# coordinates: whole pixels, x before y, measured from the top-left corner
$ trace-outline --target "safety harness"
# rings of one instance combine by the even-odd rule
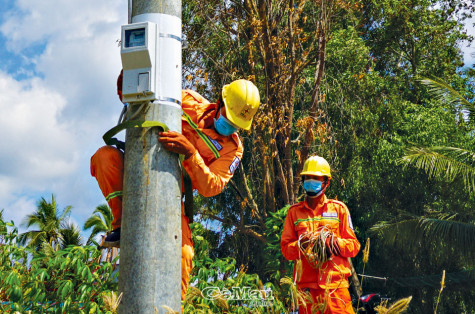
[[[167,125],[161,122],[144,120],[129,120],[124,122],[119,122],[119,124],[112,128],[103,135],[103,139],[106,145],[115,146],[119,149],[125,150],[125,143],[113,137],[115,135],[121,131],[128,128],[139,127],[143,128],[152,127],[159,127],[165,132],[170,131]],[[185,197],[184,206],[185,216],[189,218],[189,222],[193,222],[193,217],[194,209],[192,184],[191,179],[186,171],[182,167],[182,174],[184,185],[184,193]],[[213,153],[217,159],[221,156],[207,135],[202,132],[187,113],[183,112],[183,116],[189,125],[196,131],[198,135]],[[117,191],[107,195],[107,201],[111,199],[122,195],[122,191]],[[184,155],[179,155],[180,161],[184,161]]]

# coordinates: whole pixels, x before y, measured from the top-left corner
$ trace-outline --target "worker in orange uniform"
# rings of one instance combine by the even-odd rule
[[[211,103],[195,91],[187,90],[182,90],[182,134],[173,131],[165,132],[159,132],[159,140],[165,149],[185,156],[182,165],[191,180],[192,187],[205,197],[210,197],[219,194],[232,177],[240,162],[243,152],[243,146],[236,131],[240,129],[249,130],[254,116],[260,104],[259,92],[256,86],[248,80],[236,80],[222,88],[221,95],[216,103]],[[114,218],[112,225],[113,231],[106,237],[103,246],[119,246],[122,209],[123,153],[119,150],[111,146],[103,146],[91,157],[91,173],[96,179],[112,211]],[[189,219],[184,214],[182,205],[182,300],[185,296],[192,267],[192,260],[194,253],[191,233],[189,225]],[[121,77],[119,75],[118,86],[118,93],[121,100]]]
[[[299,314],[312,313],[312,304],[322,304],[325,297],[327,304],[325,310],[319,309],[325,313],[354,313],[348,288],[348,277],[352,274],[348,258],[356,256],[360,248],[360,244],[355,235],[349,211],[344,203],[325,197],[325,191],[330,184],[331,176],[330,166],[324,158],[317,156],[312,156],[305,161],[301,174],[304,188],[307,194],[305,200],[290,207],[287,214],[281,239],[281,250],[285,258],[289,260],[302,260],[301,274],[298,269],[294,266],[294,276],[298,290],[311,293],[313,303],[301,304],[299,308]],[[329,260],[316,267],[311,258],[305,255],[308,243],[308,239],[320,234],[323,230],[327,236],[323,241]]]

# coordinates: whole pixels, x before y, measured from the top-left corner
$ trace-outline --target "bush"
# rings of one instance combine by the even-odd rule
[[[17,312],[24,313],[28,311],[35,313],[111,313],[110,306],[106,301],[113,291],[117,291],[117,272],[114,272],[114,266],[118,256],[112,263],[106,262],[101,262],[101,251],[91,246],[70,246],[63,250],[55,251],[46,242],[40,250],[18,246],[18,231],[13,223],[6,223],[2,221],[0,228],[0,298],[2,302],[0,309],[2,313]]]

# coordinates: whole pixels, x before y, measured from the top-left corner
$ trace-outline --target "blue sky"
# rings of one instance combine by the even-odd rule
[[[102,134],[117,123],[122,106],[116,95],[116,79],[121,67],[120,52],[117,42],[120,37],[120,26],[127,23],[127,1],[107,0],[57,0],[53,1],[25,0],[0,0],[0,131],[2,135],[0,155],[0,209],[4,209],[5,218],[19,224],[25,216],[35,210],[37,201],[42,197],[49,199],[54,194],[61,209],[69,205],[73,206],[71,219],[81,227],[96,206],[105,202],[94,178],[90,177],[89,164],[90,157],[102,144]],[[467,57],[465,64],[474,64],[474,58],[469,56],[475,49],[464,45],[462,49]],[[475,34],[471,26],[468,32]]]
[[[42,197],[49,199],[54,194],[61,209],[69,205],[74,206],[71,219],[81,227],[96,206],[105,202],[94,178],[90,177],[89,166],[90,156],[101,146],[103,133],[116,124],[122,106],[116,95],[116,78],[121,69],[120,52],[117,41],[120,37],[120,26],[127,23],[127,1],[107,0],[89,0],[75,1],[67,0],[49,1],[27,0],[10,1],[0,0],[0,132],[2,136],[0,155],[0,209],[4,209],[5,218],[19,224],[25,216],[35,210],[37,201]]]

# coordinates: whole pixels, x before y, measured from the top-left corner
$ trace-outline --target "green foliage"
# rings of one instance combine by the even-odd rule
[[[458,0],[374,0],[339,2],[332,8],[307,3],[295,23],[299,35],[291,37],[287,24],[305,2],[299,2],[292,12],[277,2],[197,2],[193,0],[184,3],[184,32],[190,40],[190,49],[183,55],[187,73],[193,74],[201,90],[216,95],[224,82],[236,77],[253,76],[260,89],[264,105],[254,124],[252,133],[241,132],[245,150],[242,162],[244,173],[238,170],[233,178],[234,188],[227,187],[221,195],[200,202],[200,215],[211,212],[212,216],[204,216],[220,223],[220,229],[207,234],[209,255],[213,258],[232,257],[266,280],[274,282],[285,267],[281,260],[277,239],[278,231],[271,229],[280,218],[271,215],[288,202],[285,185],[294,180],[294,200],[298,199],[298,171],[301,157],[305,151],[323,156],[331,163],[333,177],[327,196],[343,200],[348,205],[359,239],[367,239],[372,227],[387,223],[389,233],[371,234],[372,252],[365,274],[393,278],[440,274],[444,268],[449,272],[473,265],[466,252],[451,244],[474,220],[473,208],[475,204],[473,193],[467,194],[460,171],[451,182],[429,179],[423,171],[403,166],[398,162],[411,146],[454,147],[470,152],[475,144],[472,119],[462,115],[462,102],[441,103],[419,79],[423,77],[438,77],[466,99],[474,99],[473,69],[462,69],[461,42],[471,38],[462,30],[465,19],[474,12],[473,2]],[[412,288],[383,285],[374,280],[365,280],[365,291],[386,293],[393,299],[414,295],[409,311],[416,313],[433,313],[435,297],[439,293],[430,287]],[[320,13],[328,12],[324,51],[326,55],[324,74],[315,98],[314,89],[318,81],[317,66],[322,59],[312,56],[308,66],[298,76],[286,71],[306,59],[302,52],[310,40],[301,42],[301,38],[318,38],[313,32],[322,22]],[[463,312],[473,307],[474,291],[447,285],[438,308],[440,312]],[[247,232],[249,228],[265,237],[266,243],[259,242]],[[358,273],[362,270],[361,256],[352,259]],[[401,245],[385,241],[393,236],[404,240]],[[408,221],[406,226],[396,230],[392,222]],[[294,89],[285,84],[297,77],[298,81]],[[444,301],[444,296],[458,300],[455,305]],[[318,101],[314,113],[309,116],[314,100]],[[291,40],[302,46],[292,51]],[[446,235],[449,239],[429,235],[434,233]],[[407,235],[425,241],[408,241]],[[268,34],[270,39],[267,43],[260,40]],[[283,153],[290,146],[291,155]],[[284,175],[278,175],[283,164]],[[260,26],[264,31],[253,33]],[[253,16],[255,8],[260,16]],[[285,106],[290,99],[291,106]]]
[[[473,104],[468,101],[457,91],[451,86],[445,82],[439,79],[434,78],[434,79],[425,78],[420,81],[429,88],[429,92],[433,97],[437,101],[444,104],[451,105],[461,105],[465,111],[465,113],[469,113],[468,118],[474,118],[475,109]]]
[[[281,250],[280,242],[286,216],[291,205],[287,205],[274,213],[270,213],[270,216],[267,218],[265,223],[266,227],[266,233],[267,241],[265,249],[266,257],[266,269],[265,273],[274,284],[278,284],[283,276],[292,277],[293,264],[286,259],[284,257]]]
[[[402,161],[426,172],[429,178],[443,179],[452,182],[457,179],[463,179],[464,186],[468,193],[473,193],[475,190],[475,153],[460,148],[452,147],[429,147],[413,146],[406,149],[406,154],[402,159]]]
[[[23,224],[28,228],[33,226],[37,227],[37,230],[31,230],[19,235],[19,240],[20,244],[24,244],[28,243],[28,246],[40,250],[44,247],[43,244],[46,243],[55,250],[59,249],[62,243],[63,247],[69,244],[63,236],[63,232],[70,237],[69,239],[79,243],[70,243],[73,244],[79,244],[80,240],[66,220],[71,210],[71,205],[65,208],[62,213],[59,213],[54,195],[52,195],[50,203],[43,198],[38,202],[36,211],[25,218]],[[70,231],[64,230],[69,229]]]
[[[190,281],[191,286],[188,291],[184,306],[185,313],[218,313],[222,312],[237,313],[288,313],[288,307],[282,300],[286,299],[287,292],[283,290],[276,284],[269,282],[263,283],[257,274],[248,274],[246,267],[242,265],[238,267],[235,260],[231,258],[213,259],[209,258],[209,244],[205,237],[207,233],[203,226],[194,222],[191,226],[195,251],[194,266]],[[259,291],[253,296],[249,293]]]
[[[113,216],[111,210],[107,204],[103,204],[96,207],[92,214],[86,221],[84,225],[84,230],[93,229],[87,241],[87,244],[92,244],[94,240],[93,240],[95,236],[101,233],[106,233],[112,231],[112,226]]]
[[[53,250],[47,253],[43,250],[38,251],[28,247],[26,248],[18,246],[18,231],[13,223],[6,223],[2,221],[2,225],[9,226],[1,234],[5,242],[0,247],[0,297],[3,302],[1,308],[2,313],[6,313],[18,311],[24,313],[28,311],[35,313],[103,313],[106,308],[103,297],[112,290],[117,290],[117,275],[114,271],[115,260],[111,263],[105,262],[100,262],[101,252],[94,247],[69,246],[59,251]]]
[[[196,89],[212,101],[216,100],[223,84],[237,78],[250,78],[259,88],[263,105],[255,119],[252,132],[239,132],[245,147],[242,164],[222,194],[211,198],[196,198],[198,224],[193,224],[195,263],[191,281],[190,301],[184,304],[187,312],[216,312],[249,313],[252,309],[287,313],[289,294],[279,286],[279,279],[290,274],[291,264],[281,257],[280,236],[287,205],[299,199],[299,168],[305,153],[323,155],[331,164],[333,176],[327,195],[347,203],[360,241],[371,235],[371,255],[364,274],[398,279],[413,278],[473,268],[473,234],[475,197],[468,186],[473,184],[473,176],[468,175],[473,165],[474,129],[473,108],[449,91],[455,91],[471,103],[474,98],[474,69],[462,69],[461,42],[471,38],[462,30],[465,19],[475,12],[472,2],[459,0],[397,0],[266,2],[253,1],[235,2],[186,0],[183,4],[183,30],[188,46],[183,52],[184,86]],[[80,304],[78,297],[92,285],[82,288],[76,276],[87,282],[95,274],[88,265],[92,251],[60,249],[61,237],[58,212],[52,216],[54,202],[41,202],[29,226],[37,228],[23,237],[32,249],[21,248],[10,242],[12,231],[2,233],[0,240],[10,244],[3,246],[1,280],[12,285],[2,284],[1,297],[13,301],[14,308],[24,310],[30,300],[58,301],[70,307]],[[403,287],[365,278],[365,292],[380,292],[394,299],[413,295],[409,313],[432,313],[439,290],[427,286]],[[203,298],[202,291],[211,286],[230,289],[234,287],[259,289],[270,287],[276,300],[271,307],[256,307],[237,301],[220,302]],[[475,292],[465,286],[446,285],[438,307],[439,312],[468,312],[475,308]],[[97,208],[87,225],[94,232],[108,232],[110,214]],[[448,174],[451,181],[433,180],[422,170],[403,166],[398,162],[409,151],[422,168],[437,177]],[[448,87],[435,98],[423,77],[439,77],[438,87]],[[87,306],[102,308],[99,289]],[[432,169],[434,155],[451,157]],[[352,260],[359,274],[363,268],[361,255]],[[28,267],[28,259],[36,272],[34,279]]]

